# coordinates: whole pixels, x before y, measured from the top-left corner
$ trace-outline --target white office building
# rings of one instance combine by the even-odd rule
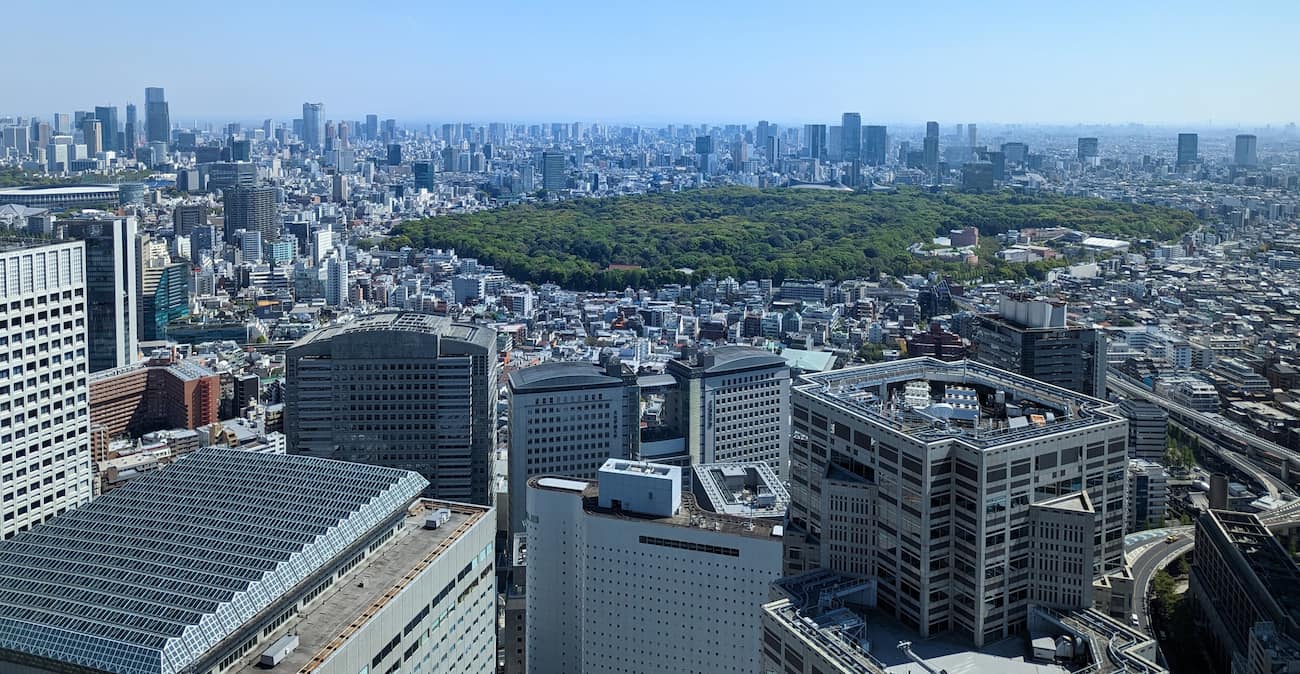
[[[660,673],[759,673],[760,610],[781,570],[781,528],[767,520],[710,512],[681,488],[680,467],[610,459],[600,471],[599,483],[556,477],[534,477],[528,481],[528,576],[526,630],[526,670],[532,674]]]
[[[635,459],[639,448],[640,397],[635,373],[610,354],[599,365],[587,362],[552,362],[512,371],[507,378],[509,405],[509,459],[510,533],[523,533],[526,482],[529,477],[544,474],[562,475],[580,479],[594,479],[608,458]]]
[[[5,539],[90,500],[93,495],[89,424],[86,273],[83,242],[0,243],[0,453],[1,531]]]

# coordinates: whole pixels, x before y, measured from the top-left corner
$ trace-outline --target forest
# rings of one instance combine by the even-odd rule
[[[463,257],[474,257],[520,280],[585,290],[641,288],[714,276],[781,281],[794,278],[833,279],[923,273],[938,269],[964,279],[1011,277],[1028,272],[1024,267],[983,258],[976,268],[911,256],[906,247],[959,228],[975,225],[983,236],[1033,227],[1067,227],[1091,234],[1126,239],[1170,240],[1196,227],[1195,215],[1184,211],[1095,199],[1047,195],[936,193],[907,188],[884,192],[836,192],[813,190],[725,187],[678,192],[512,206],[469,214],[455,214],[398,224],[384,243],[385,247],[453,248]]]

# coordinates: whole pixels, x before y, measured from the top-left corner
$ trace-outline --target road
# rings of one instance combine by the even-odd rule
[[[1139,628],[1149,633],[1150,625],[1148,598],[1150,584],[1156,572],[1170,564],[1178,557],[1190,551],[1194,544],[1194,532],[1191,526],[1170,528],[1166,536],[1175,534],[1179,538],[1173,543],[1167,542],[1167,538],[1160,538],[1153,541],[1145,541],[1130,553],[1126,551],[1134,579],[1134,603],[1133,612],[1139,616]]]

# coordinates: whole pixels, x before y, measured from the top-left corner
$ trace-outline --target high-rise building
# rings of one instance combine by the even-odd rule
[[[1077,159],[1082,162],[1088,162],[1094,160],[1099,157],[1099,142],[1097,137],[1080,137],[1077,141]]]
[[[171,128],[169,114],[169,107],[162,88],[151,87],[145,89],[146,111],[146,141],[152,143],[156,142],[167,144],[171,143],[170,132]]]
[[[81,127],[83,134],[87,155],[92,158],[104,150],[102,143],[103,137],[101,121],[93,117],[88,117],[82,120]]]
[[[791,508],[785,535],[787,576],[821,568],[876,581],[876,605],[925,637],[950,631],[980,646],[1024,631],[1030,602],[1066,609],[1090,608],[1094,579],[1124,564],[1126,424],[1112,404],[975,362],[916,358],[804,376],[792,391]]]
[[[1129,500],[1129,530],[1135,531],[1164,526],[1167,513],[1168,487],[1167,489],[1168,476],[1164,466],[1158,462],[1141,459],[1130,459],[1128,468],[1130,489]]]
[[[79,214],[56,224],[67,239],[80,239],[84,244],[89,346],[89,372],[94,372],[130,364],[138,358],[138,310],[137,243],[137,222],[134,216],[118,216],[100,212]]]
[[[862,129],[860,113],[852,112],[842,113],[841,128],[841,160],[846,161],[854,161],[862,159]]]
[[[392,166],[399,166],[402,162],[402,146],[399,144],[393,143],[387,145],[387,165]]]
[[[304,103],[302,107],[303,130],[302,139],[304,143],[308,148],[318,151],[323,150],[326,136],[324,123],[322,103]]]
[[[101,129],[101,147],[106,151],[120,151],[124,148],[118,147],[117,138],[119,126],[118,119],[118,110],[116,106],[95,106],[95,117],[100,121]]]
[[[0,469],[15,476],[0,483],[2,521],[0,531],[5,539],[68,510],[86,504],[93,496],[88,405],[84,397],[88,385],[87,326],[87,274],[83,242],[32,242],[0,241],[0,317],[0,338],[13,352],[6,362],[5,401],[0,408],[0,425],[6,438]]]
[[[978,138],[977,125],[973,123],[967,125],[967,148],[974,148],[978,146]]]
[[[72,134],[75,130],[72,125],[72,116],[66,113],[54,113],[52,116],[52,129],[53,133],[63,135]]]
[[[1027,144],[1020,142],[1010,142],[1002,144],[1001,149],[1005,157],[1005,161],[1007,165],[1018,165],[1023,166],[1027,163],[1028,153],[1028,148]]]
[[[553,192],[565,189],[567,182],[567,172],[565,154],[559,151],[543,151],[542,158],[543,189]]]
[[[1105,395],[1106,365],[1106,341],[1102,331],[1093,328],[1066,325],[1066,303],[1019,294],[1010,294],[1001,296],[998,313],[980,316],[972,338],[974,360],[1087,395],[1100,397]]]
[[[887,127],[879,125],[870,125],[865,127],[864,150],[863,160],[867,165],[882,166],[886,163],[887,149]]]
[[[926,123],[926,134],[923,140],[923,165],[924,169],[932,174],[937,173],[939,165],[939,126],[937,122],[931,121]]]
[[[433,162],[412,162],[412,170],[415,190],[423,189],[433,192],[435,189],[435,174]]]
[[[326,270],[325,299],[326,305],[333,308],[339,308],[346,307],[349,303],[348,285],[349,273],[349,267],[347,259],[339,254],[334,254],[327,257],[323,262]]]
[[[692,464],[723,462],[765,462],[780,475],[785,475],[788,460],[790,372],[788,364],[783,358],[761,349],[745,346],[720,346],[670,361],[664,371],[677,381],[677,389],[665,404],[665,414],[684,431],[686,454]]]
[[[152,239],[143,236],[139,238],[140,253],[138,257],[140,271],[139,308],[140,329],[138,333],[142,341],[167,340],[167,327],[169,323],[189,316],[189,285],[190,265],[184,261],[172,262],[164,241]]]
[[[1235,137],[1234,160],[1234,165],[1244,167],[1254,167],[1258,165],[1257,150],[1257,137],[1252,134],[1240,134]]]
[[[30,134],[30,127],[21,125],[12,125],[4,128],[3,134],[3,146],[13,149],[19,158],[29,157],[33,155]]]
[[[248,162],[252,160],[251,149],[252,142],[248,139],[232,139],[229,144],[230,160],[233,162]]]
[[[373,114],[367,114],[365,120],[365,137],[367,141],[374,142],[380,141],[379,128],[379,121],[377,115]]]
[[[767,138],[767,143],[765,147],[766,155],[768,161],[770,165],[774,166],[781,160],[782,150],[781,139],[775,135],[769,135]]]
[[[763,149],[767,148],[767,139],[775,134],[773,127],[767,120],[760,120],[757,124],[754,139],[754,144],[756,148]],[[769,161],[773,158],[769,157]]]
[[[1152,461],[1162,461],[1166,449],[1168,426],[1168,415],[1160,406],[1148,401],[1126,399],[1119,402],[1119,409],[1129,422],[1129,431],[1128,446],[1130,458]]]
[[[202,203],[179,204],[173,211],[172,217],[174,233],[179,236],[189,236],[191,231],[196,227],[206,224],[207,218],[207,207]]]
[[[128,157],[133,157],[135,149],[138,143],[138,130],[137,109],[134,104],[127,104],[125,111],[124,143],[121,149]]]
[[[183,672],[257,673],[272,659],[280,670],[332,674],[396,671],[403,663],[431,674],[492,674],[496,665],[493,509],[418,498],[425,481],[412,472],[310,458],[206,447],[0,544],[0,620],[9,635],[0,654],[0,671],[30,674],[85,672],[176,674]],[[29,557],[59,560],[57,567],[24,562]],[[59,606],[59,611],[33,610],[32,606]]]
[[[224,238],[227,244],[235,244],[234,232],[241,229],[251,232],[258,232],[265,242],[279,237],[281,225],[276,203],[277,189],[270,186],[258,187],[233,187],[223,193],[224,217]]]
[[[1177,143],[1176,164],[1180,169],[1184,169],[1194,166],[1199,162],[1198,149],[1198,134],[1194,133],[1179,133]]]
[[[808,158],[819,162],[827,160],[827,125],[823,124],[807,124],[804,128],[805,156]]]
[[[426,493],[447,499],[483,504],[491,501],[492,456],[496,448],[497,358],[496,331],[481,326],[456,323],[428,313],[381,313],[309,333],[286,351],[285,429],[290,452],[399,467],[418,472],[430,482]]]
[[[605,355],[601,364],[586,362],[550,362],[513,371],[507,379],[509,407],[509,456],[510,529],[511,533],[522,533],[525,513],[525,485],[528,478],[545,473],[581,479],[595,479],[600,468],[608,458],[637,459],[640,445],[640,395],[635,372],[621,363],[617,357]]]
[[[731,490],[725,481],[731,472],[695,476],[691,483],[706,482],[715,490],[685,496],[680,467],[609,459],[599,471],[598,483],[559,477],[534,477],[528,481],[526,644],[527,671],[533,674],[591,674],[608,672],[682,674],[702,672],[758,672],[761,638],[759,607],[767,599],[770,583],[780,577],[782,546],[778,519],[747,516],[743,489]],[[753,468],[768,479],[754,482],[756,493],[775,495],[783,491],[779,480],[761,465]],[[740,463],[734,467],[737,483],[748,470]],[[726,507],[727,497],[742,499],[737,508]]]

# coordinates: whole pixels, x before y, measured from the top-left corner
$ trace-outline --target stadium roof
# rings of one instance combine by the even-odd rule
[[[181,671],[360,538],[409,504],[427,484],[417,473],[302,456],[273,455],[213,448],[196,451],[175,463],[0,544],[0,648],[117,674],[171,674]]]

